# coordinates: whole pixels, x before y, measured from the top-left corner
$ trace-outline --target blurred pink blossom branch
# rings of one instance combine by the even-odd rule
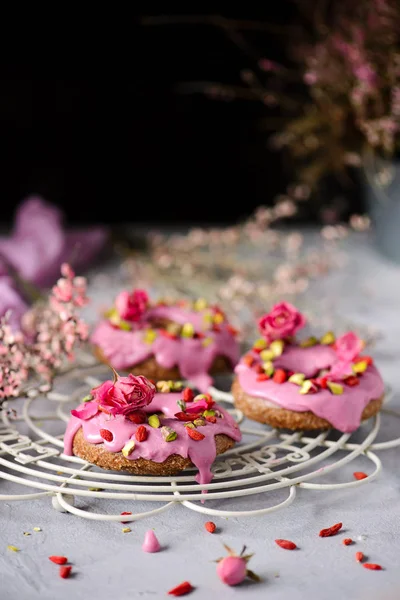
[[[22,321],[24,332],[13,333],[9,323],[9,314],[3,317],[0,323],[0,401],[21,395],[24,391],[29,376],[34,375],[50,384],[58,370],[68,362],[74,360],[74,349],[88,338],[88,326],[79,315],[79,310],[89,302],[86,293],[86,278],[76,277],[69,264],[63,264],[61,268],[62,276],[53,288],[47,300],[38,303],[24,315]]]

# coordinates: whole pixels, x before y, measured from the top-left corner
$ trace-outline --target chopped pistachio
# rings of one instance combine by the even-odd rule
[[[267,343],[265,339],[264,338],[260,338],[256,340],[253,345],[253,348],[258,350],[262,350],[267,348]]]
[[[305,394],[309,393],[310,391],[313,387],[313,383],[309,380],[305,380],[302,384],[300,389],[299,392],[299,393],[304,395]]]
[[[185,323],[182,328],[181,332],[181,336],[185,338],[192,338],[194,335],[195,331],[194,327],[192,323]]]
[[[7,548],[10,551],[15,552],[17,552],[21,551],[17,547],[12,545],[8,545]]]
[[[155,428],[159,428],[161,423],[160,424],[160,420],[157,414],[153,414],[148,417],[148,423],[151,427]]]
[[[164,441],[169,442],[173,441],[177,438],[177,434],[175,430],[174,431],[171,427],[165,426],[161,427],[161,431]]]
[[[127,527],[123,527],[125,528],[122,528],[122,532],[124,533],[128,533],[132,531],[131,528]]]
[[[156,384],[157,391],[163,393],[168,393],[171,391],[171,387],[168,381],[158,381]]]
[[[223,314],[219,312],[217,312],[214,316],[213,322],[218,325],[223,323],[225,319]]]
[[[262,361],[271,361],[275,356],[274,352],[270,349],[265,349],[260,353],[260,357]]]
[[[204,413],[202,413],[204,417],[211,416],[215,416],[215,410],[209,409],[206,410],[202,412]]]
[[[172,381],[171,384],[172,384],[171,386],[172,390],[178,392],[182,390],[184,386],[184,385],[182,381]]]
[[[305,379],[305,375],[302,373],[295,373],[288,378],[288,382],[298,385],[302,385]]]
[[[33,531],[37,532],[41,532],[43,530],[39,527],[33,527]]]
[[[93,396],[90,394],[86,395],[82,400],[82,402],[88,402],[93,400]]]
[[[320,340],[320,343],[324,345],[330,345],[334,343],[336,338],[335,337],[334,333],[331,331],[329,331],[322,336]]]
[[[272,362],[273,361],[267,361],[262,364],[262,368],[263,367],[265,373],[269,376],[272,376],[274,372],[274,366]]]
[[[202,346],[205,347],[209,346],[213,341],[213,339],[209,337],[207,337],[202,340]]]
[[[194,303],[193,307],[195,311],[201,311],[207,308],[208,304],[206,299],[202,298],[198,298]]]
[[[184,412],[186,411],[186,403],[181,399],[179,400],[177,400],[177,404],[181,411]]]
[[[195,419],[193,422],[196,427],[205,426],[207,422],[206,421],[206,420],[200,417],[200,418]]]
[[[133,451],[135,447],[135,441],[133,440],[129,440],[122,449],[122,451],[121,451],[124,457],[128,457]]]
[[[318,343],[318,339],[314,336],[310,336],[310,337],[300,342],[299,346],[303,348],[311,347],[316,345]]]
[[[269,348],[273,353],[275,357],[279,357],[283,353],[284,347],[284,341],[280,339],[278,339],[271,342]]]
[[[121,318],[118,324],[118,327],[122,330],[126,331],[130,331],[132,328],[130,323],[129,322],[122,319]]]
[[[206,399],[209,397],[205,394],[199,394],[194,397],[193,402],[195,402]]]
[[[181,335],[182,326],[180,324],[172,322],[167,325],[166,330],[171,334],[177,336]]]
[[[186,422],[185,421],[184,426],[188,428],[194,429],[197,427],[192,423],[194,422]]]
[[[352,369],[354,373],[360,374],[364,372],[365,372],[368,367],[368,362],[366,361],[360,361],[358,362],[353,364]]]
[[[154,342],[157,337],[157,334],[155,330],[151,329],[146,329],[143,339],[145,343],[150,345],[151,344]]]
[[[342,385],[338,383],[333,382],[328,380],[327,383],[327,385],[330,391],[335,395],[339,395],[343,394],[344,389]]]

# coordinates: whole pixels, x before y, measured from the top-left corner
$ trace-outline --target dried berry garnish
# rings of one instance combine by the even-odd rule
[[[353,475],[356,480],[361,480],[366,478],[369,476],[366,473],[362,472],[354,472]]]
[[[62,556],[57,556],[51,555],[53,556],[49,556],[49,560],[56,564],[61,565],[67,564],[68,560],[66,557]]]
[[[191,439],[195,440],[196,441],[200,441],[204,439],[205,437],[205,435],[195,429],[194,429],[187,427],[186,426],[186,431]]]
[[[112,432],[106,429],[100,429],[100,435],[105,441],[112,442],[113,438],[113,436]]]
[[[126,511],[122,512],[121,511],[121,516],[126,515],[132,515],[132,512]],[[130,521],[121,521],[121,524],[125,524],[129,522]]]
[[[185,581],[180,584],[174,588],[168,591],[169,596],[170,595],[177,596],[181,596],[189,593],[194,589],[192,585],[187,581]]]
[[[356,551],[355,557],[357,562],[361,562],[364,558],[364,554],[362,552],[358,551],[357,553]]]
[[[344,544],[342,545],[348,546],[352,544],[353,542],[354,541],[350,538],[346,538],[344,539],[343,539],[342,543]]]
[[[61,566],[59,570],[59,573],[60,577],[65,579],[68,578],[71,572],[72,568],[72,566],[68,565],[70,566]]]
[[[146,422],[147,416],[145,412],[146,411],[138,410],[126,415],[126,416],[129,420],[136,424],[142,424]]]
[[[275,383],[279,383],[280,384],[284,383],[287,379],[287,373],[282,369],[276,369],[272,378]]]
[[[148,436],[148,432],[146,427],[144,425],[140,425],[137,429],[135,433],[135,437],[137,441],[142,442],[146,440]]]
[[[182,399],[186,402],[192,402],[195,395],[192,389],[188,387],[185,387],[182,393]]]
[[[216,528],[216,526],[214,522],[209,521],[205,523],[205,528],[208,532],[213,533],[215,532]]]
[[[382,570],[382,566],[378,564],[370,563],[363,563],[362,566],[367,569],[372,570]]]
[[[275,542],[277,545],[284,549],[291,550],[293,550],[297,548],[296,544],[293,542],[289,540],[281,539],[276,539]]]
[[[329,537],[335,535],[339,532],[342,527],[342,523],[340,522],[328,528],[324,529],[323,529],[319,532],[319,536],[322,537]]]

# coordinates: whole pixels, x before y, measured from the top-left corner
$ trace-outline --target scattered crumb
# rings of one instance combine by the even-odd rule
[[[96,492],[104,491],[104,489],[103,488],[89,487],[89,489],[88,487],[89,491]]]
[[[32,534],[29,532],[23,532],[23,535],[25,536],[29,536]]]
[[[127,527],[123,527],[125,528],[122,528],[122,532],[125,533],[131,532],[132,531],[131,528]]]
[[[8,545],[7,548],[10,551],[14,552],[18,552],[21,550],[15,546],[11,545]]]
[[[33,531],[37,532],[41,532],[43,530],[39,527],[33,527]]]

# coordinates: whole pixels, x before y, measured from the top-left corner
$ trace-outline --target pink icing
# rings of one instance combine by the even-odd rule
[[[144,543],[143,541],[142,547],[143,552],[152,553],[158,552],[161,548],[160,544],[153,530],[148,530],[145,534]]]
[[[213,362],[217,356],[223,356],[227,358],[234,368],[239,358],[239,344],[228,328],[226,321],[220,325],[220,331],[204,330],[204,323],[203,318],[206,311],[193,311],[174,305],[160,305],[149,309],[146,315],[146,321],[137,329],[127,331],[116,328],[107,321],[103,320],[96,327],[91,337],[91,342],[100,347],[103,353],[111,365],[118,370],[123,370],[142,362],[154,355],[158,364],[165,368],[178,367],[182,378],[189,380],[201,391],[206,391],[212,383],[212,378],[208,373]],[[202,332],[213,341],[205,346],[202,339],[180,337],[176,339],[171,339],[159,334],[151,344],[144,341],[144,328],[151,326],[148,319],[165,318],[180,324],[191,323],[196,331]]]
[[[148,413],[162,412],[164,416],[161,420],[161,424],[172,428],[177,434],[177,438],[171,442],[167,442],[163,439],[161,430],[145,425],[148,432],[148,438],[143,442],[137,442],[133,451],[128,458],[133,460],[141,457],[156,462],[163,462],[173,453],[190,459],[199,471],[196,480],[201,484],[208,484],[212,478],[211,468],[216,456],[215,435],[220,434],[225,434],[237,442],[241,440],[241,432],[235,421],[222,407],[214,405],[222,414],[224,418],[218,418],[215,424],[209,423],[196,429],[206,437],[198,442],[190,438],[182,421],[177,420],[174,415],[181,410],[177,405],[177,401],[183,397],[181,393],[157,393],[150,405],[143,409]],[[82,427],[85,439],[92,444],[104,443],[105,448],[111,452],[120,452],[127,442],[131,439],[135,439],[135,435],[138,425],[121,415],[112,416],[99,411],[96,415],[84,421],[76,416],[71,416],[64,437],[64,451],[66,455],[72,455],[73,438],[78,430]],[[113,439],[109,442],[104,440],[100,434],[100,429],[108,429],[113,435]],[[81,410],[86,405],[82,404],[77,409]]]
[[[380,398],[384,392],[384,385],[381,375],[373,365],[369,366],[359,379],[359,385],[351,387],[344,384],[344,391],[342,395],[333,395],[329,389],[320,389],[315,393],[303,395],[299,393],[299,386],[288,382],[281,384],[276,383],[271,379],[264,381],[257,381],[258,373],[242,361],[235,368],[241,388],[249,395],[269,401],[283,408],[298,412],[311,411],[316,415],[329,421],[334,427],[343,432],[351,432],[357,429],[360,425],[363,410],[371,400]],[[317,345],[309,348],[302,348],[294,346],[287,347],[281,356],[274,360],[274,366],[291,371],[304,373],[308,379],[316,375],[322,369],[329,369],[338,362],[337,354],[330,346]],[[254,353],[255,360],[259,361],[259,355]]]

